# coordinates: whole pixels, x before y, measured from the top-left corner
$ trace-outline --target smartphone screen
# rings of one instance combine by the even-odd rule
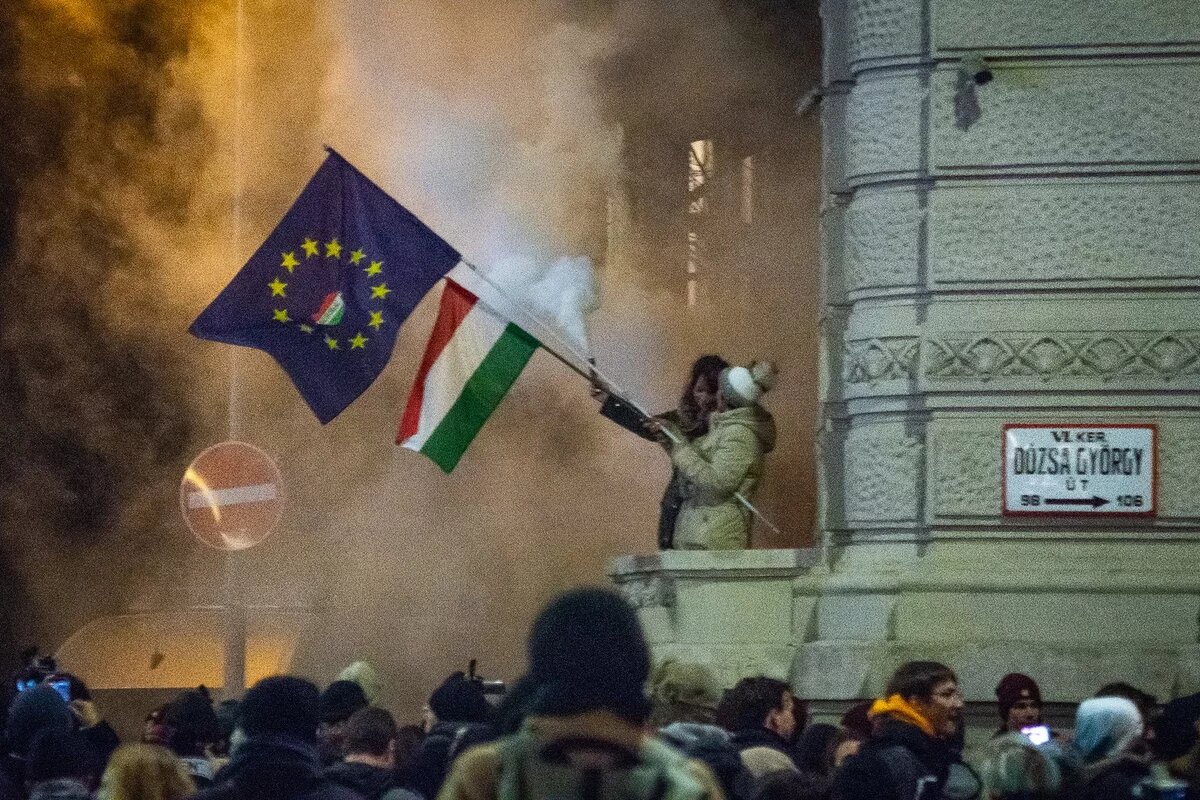
[[[70,693],[70,682],[67,680],[55,680],[48,683],[68,704],[71,700]]]
[[[1044,725],[1030,726],[1021,728],[1021,733],[1028,738],[1033,745],[1038,746],[1045,744],[1051,740],[1050,731],[1048,727]]]

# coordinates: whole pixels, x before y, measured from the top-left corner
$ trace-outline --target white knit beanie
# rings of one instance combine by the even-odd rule
[[[769,361],[754,361],[749,367],[735,366],[722,370],[718,380],[720,392],[730,407],[739,407],[748,406],[758,402],[764,393],[773,387],[778,374],[775,365]]]

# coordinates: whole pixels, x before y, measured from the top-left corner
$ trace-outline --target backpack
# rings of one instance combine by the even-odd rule
[[[607,740],[583,737],[564,739],[548,743],[539,741],[527,730],[523,730],[500,741],[500,773],[497,786],[497,800],[706,800],[709,791],[691,772],[686,758],[661,742],[649,740],[635,752]]]

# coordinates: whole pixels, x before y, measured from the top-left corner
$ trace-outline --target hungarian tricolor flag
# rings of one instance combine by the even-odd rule
[[[447,473],[452,471],[472,441],[514,382],[539,345],[535,338],[479,300],[476,296],[452,280],[447,279],[442,295],[439,313],[406,407],[396,441],[404,447],[425,454]]]

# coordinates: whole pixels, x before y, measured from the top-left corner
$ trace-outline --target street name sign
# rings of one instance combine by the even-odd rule
[[[1003,441],[1002,494],[1004,515],[1095,515],[1152,516],[1156,513],[1157,433],[1155,425],[1089,425],[1012,423],[1004,426]]]
[[[283,507],[282,479],[279,469],[270,456],[255,446],[240,441],[226,441],[208,448],[199,454],[184,473],[180,488],[180,505],[185,522],[196,537],[208,546],[224,550],[243,550],[261,542],[273,531],[281,518]]]

